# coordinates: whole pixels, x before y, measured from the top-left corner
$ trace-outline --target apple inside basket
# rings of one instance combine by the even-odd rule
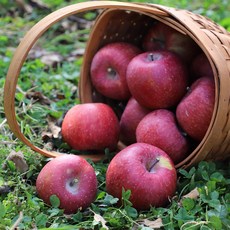
[[[142,14],[131,11],[110,9],[103,12],[96,22],[92,31],[87,45],[82,68],[80,83],[80,95],[81,103],[96,102],[102,102],[111,106],[119,118],[120,124],[120,140],[118,145],[119,149],[136,142],[148,143],[163,149],[172,159],[178,168],[193,158],[208,129],[212,118],[215,105],[215,84],[213,71],[208,59],[198,44],[184,32],[180,24],[171,26],[169,21],[156,15]]]

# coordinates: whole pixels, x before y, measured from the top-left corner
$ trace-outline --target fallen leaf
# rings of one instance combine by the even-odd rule
[[[28,55],[28,58],[33,60],[36,59],[40,58],[44,55],[47,55],[48,53],[48,51],[43,48],[39,47],[41,46],[35,45],[30,51]]]
[[[53,137],[56,138],[58,138],[61,131],[61,127],[57,126],[56,124],[56,120],[51,117],[48,117],[48,127],[51,132]]]
[[[71,56],[80,57],[78,56],[83,56],[85,52],[85,48],[79,48],[77,49],[76,49],[70,53]]]
[[[51,132],[43,131],[41,134],[42,140],[46,143],[50,141],[50,139],[51,141],[53,136]]]
[[[182,206],[182,200],[186,198],[197,199],[199,197],[199,193],[198,188],[195,188],[187,194],[183,195],[179,201],[178,204],[180,206]]]
[[[42,62],[47,65],[52,67],[56,67],[58,63],[60,63],[65,59],[58,53],[55,52],[51,53],[47,53],[47,54],[42,56],[41,58],[41,62]]]
[[[38,0],[29,0],[30,3],[32,7],[36,7],[40,9],[47,10],[50,8],[44,3],[42,2],[44,1]]]
[[[110,229],[106,226],[106,222],[104,218],[100,215],[96,213],[92,210],[91,210],[94,214],[94,219],[96,222],[100,222],[101,223],[103,228],[106,229]]]
[[[199,197],[199,193],[198,188],[196,188],[194,189],[187,194],[182,197],[182,199],[185,198],[197,199]]]
[[[0,187],[0,195],[9,193],[11,191],[11,187],[7,185],[3,185],[1,186]]]
[[[28,55],[28,58],[33,60],[36,59],[40,58],[41,62],[49,66],[56,67],[58,63],[62,62],[64,60],[63,56],[62,56],[57,52],[50,52],[43,48],[37,45],[35,45],[30,51]]]
[[[72,61],[74,61],[77,59],[75,58],[82,57],[83,56],[85,52],[85,48],[79,48],[71,52],[67,58],[65,59],[70,62]]]
[[[162,220],[163,219],[159,218],[153,221],[146,219],[143,220],[143,223],[144,225],[153,229],[158,229],[164,226],[162,222]]]
[[[24,11],[28,13],[32,13],[33,12],[33,8],[29,5],[23,0],[16,0],[16,2],[19,7],[20,8],[24,10]]]
[[[28,166],[24,158],[24,156],[22,152],[20,151],[16,152],[13,150],[12,150],[6,159],[6,161],[12,161],[15,165],[16,169],[22,173],[27,171],[28,170]],[[2,164],[4,165],[1,167],[5,168],[6,166],[6,164]]]
[[[75,23],[75,25],[76,23],[79,30],[82,29],[87,29],[88,27],[88,29],[92,27],[93,23],[93,21],[90,21],[86,19],[84,19],[84,14],[86,13],[82,12],[84,13],[79,13],[76,15],[71,15],[69,18],[70,21]]]
[[[39,101],[41,104],[46,105],[50,105],[50,100],[40,92],[38,91],[34,91],[36,92],[26,92],[26,97],[29,99],[34,99],[35,101]]]

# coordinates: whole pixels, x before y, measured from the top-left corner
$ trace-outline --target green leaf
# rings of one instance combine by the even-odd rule
[[[227,217],[229,214],[230,206],[227,210],[227,206],[221,204],[217,206],[215,206],[215,208],[217,211],[219,217],[223,218],[227,218]]]
[[[206,201],[210,207],[212,207],[216,209],[218,209],[216,208],[220,206],[220,201],[217,199],[212,199],[214,200],[211,200],[207,201],[209,200]]]
[[[222,230],[222,222],[219,217],[215,216],[211,216],[209,220],[212,227],[216,230]]]
[[[211,180],[209,181],[208,181],[206,185],[207,185],[208,191],[215,191],[216,189],[216,181]]]
[[[124,188],[122,188],[122,199],[124,207],[128,206],[132,206],[132,204],[129,200],[131,195],[131,190],[126,190],[126,192]]]
[[[203,179],[207,181],[209,181],[209,175],[207,171],[203,171],[202,174],[201,174]]]
[[[7,165],[12,172],[16,171],[16,167],[13,161],[9,160],[5,161],[7,162]]]
[[[57,208],[53,208],[49,210],[48,209],[49,214],[49,218],[50,217],[56,216],[62,212],[63,211]]]
[[[174,217],[176,220],[180,221],[185,222],[189,221],[194,220],[194,217],[188,214],[188,213],[185,208],[180,208],[178,212]]]
[[[220,21],[220,24],[228,30],[230,31],[230,17],[227,17],[225,18]]]
[[[218,199],[219,197],[219,193],[217,191],[213,191],[212,193],[211,191],[211,199],[214,200]]]
[[[22,100],[26,97],[25,96],[23,93],[19,92],[15,94],[15,98],[19,101],[22,102],[20,101],[24,101]]]
[[[214,229],[207,227],[209,226],[203,225],[200,227],[200,230],[212,230]]]
[[[1,201],[0,202],[0,220],[3,218],[6,212],[5,206],[3,205]]]
[[[107,193],[103,191],[101,192],[97,195],[97,200],[100,200],[104,198],[106,194]]]
[[[188,173],[187,171],[183,169],[179,169],[180,174],[182,174],[185,178],[190,179],[191,179],[194,174],[196,170],[195,167],[192,167],[189,171]]]
[[[77,228],[75,226],[69,225],[64,225],[66,226],[58,227],[53,227],[38,229],[41,230],[73,230],[74,228],[74,230]]]
[[[73,220],[77,222],[78,222],[82,221],[83,215],[79,210],[77,213],[72,216]]]
[[[218,182],[222,182],[224,180],[224,176],[219,172],[216,172],[214,173],[210,176],[211,181],[212,180]]]
[[[50,197],[50,201],[51,205],[55,208],[58,208],[60,205],[60,199],[55,195],[51,195]]]
[[[195,201],[193,199],[189,198],[186,198],[182,200],[182,204],[184,208],[188,211],[193,209],[195,205]]]
[[[123,187],[122,190],[122,198],[125,200],[129,200],[129,199],[131,195],[131,190],[125,190]]]
[[[84,17],[84,18],[88,20],[92,20],[95,19],[96,15],[95,12],[89,12],[85,14]]]
[[[2,35],[0,35],[0,45],[2,46],[7,45],[9,38],[8,40],[8,36]]]
[[[108,194],[107,193],[104,199],[104,203],[108,205],[112,205],[117,203],[119,200],[118,198],[114,198],[114,197]]]
[[[37,216],[36,217],[36,223],[37,227],[45,227],[48,220],[48,219],[47,215],[46,215],[42,213],[41,213]]]
[[[137,218],[138,214],[137,210],[135,208],[128,206],[126,206],[125,209],[126,212],[129,217],[133,218]]]

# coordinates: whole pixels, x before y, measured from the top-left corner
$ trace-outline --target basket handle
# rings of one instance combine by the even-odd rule
[[[16,118],[15,103],[15,96],[17,83],[20,72],[24,62],[29,52],[32,47],[36,42],[52,25],[66,17],[71,15],[90,10],[101,9],[118,8],[120,9],[146,12],[150,11],[149,6],[142,4],[129,3],[108,1],[93,1],[91,2],[86,2],[74,4],[60,9],[52,13],[45,17],[31,28],[27,33],[20,43],[16,50],[9,67],[4,87],[4,105],[5,115],[10,128],[15,135],[19,139],[33,150],[45,156],[50,157],[55,157],[63,153],[53,152],[47,151],[46,149],[42,149],[32,144],[24,135],[21,131]],[[83,158],[90,158],[95,161],[102,159],[103,155],[84,155]],[[151,7],[151,11],[163,16],[167,16],[167,13],[161,10]]]

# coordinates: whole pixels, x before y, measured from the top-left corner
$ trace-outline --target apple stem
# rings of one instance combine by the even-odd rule
[[[113,79],[115,79],[117,74],[115,70],[113,68],[109,67],[107,70],[108,76]]]
[[[148,56],[149,61],[154,61],[154,57],[153,53],[150,53]]]
[[[72,180],[69,185],[72,187],[78,183],[78,179],[76,178]]]
[[[151,172],[151,171],[156,164],[161,160],[157,157],[154,161],[149,169],[149,172]]]

